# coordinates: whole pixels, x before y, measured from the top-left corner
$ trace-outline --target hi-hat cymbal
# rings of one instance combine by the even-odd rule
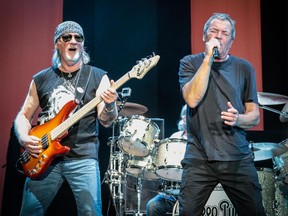
[[[254,157],[255,155],[254,161],[258,161],[270,159],[273,157],[273,153],[272,150],[277,148],[277,144],[275,143],[250,143],[249,145],[250,149],[254,152]]]
[[[279,94],[270,93],[264,92],[257,92],[259,104],[262,105],[275,105],[284,104],[288,102],[288,96],[283,95]]]
[[[119,101],[116,102],[118,109],[121,108],[120,112],[119,114],[123,116],[142,115],[141,114],[147,113],[148,109],[147,107],[136,103],[126,102],[123,104]],[[122,106],[124,107],[119,107]]]

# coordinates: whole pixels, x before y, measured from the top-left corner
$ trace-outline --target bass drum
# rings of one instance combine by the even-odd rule
[[[275,166],[274,170],[278,171],[276,181],[276,191],[275,196],[276,202],[275,215],[280,216],[284,215],[288,215],[288,152],[285,153],[277,157],[274,157],[275,165]],[[278,144],[279,145],[288,145],[288,139],[287,139]]]
[[[257,172],[260,184],[261,184],[262,188],[262,193],[263,205],[265,209],[267,216],[271,216],[275,215],[274,205],[275,203],[275,177],[273,169],[269,168],[257,168]]]
[[[283,182],[283,181],[279,179],[276,183],[276,191],[275,196],[276,202],[275,215],[280,216],[288,215],[288,195],[287,197],[288,189],[288,184]]]

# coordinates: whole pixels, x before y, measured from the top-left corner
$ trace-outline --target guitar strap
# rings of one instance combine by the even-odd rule
[[[89,79],[90,79],[92,67],[88,65],[83,65],[80,72],[80,76],[78,82],[76,83],[75,100],[80,104],[82,103],[82,99],[87,87]]]

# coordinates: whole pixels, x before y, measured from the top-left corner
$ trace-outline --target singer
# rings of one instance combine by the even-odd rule
[[[187,105],[186,121],[188,136],[188,141],[184,158],[181,162],[183,169],[180,192],[178,197],[179,205],[179,212],[181,216],[202,215],[206,202],[217,184],[220,183],[234,206],[238,216],[262,216],[266,215],[262,200],[261,187],[254,161],[253,151],[249,147],[249,142],[246,138],[245,130],[257,125],[260,120],[255,74],[253,66],[248,61],[232,55],[228,53],[235,38],[235,22],[228,14],[220,13],[214,13],[207,21],[204,26],[203,39],[206,51],[186,56],[180,60],[179,75],[179,81],[183,97]],[[219,50],[219,58],[213,56]]]

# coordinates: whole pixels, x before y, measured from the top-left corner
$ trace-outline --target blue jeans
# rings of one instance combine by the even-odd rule
[[[164,193],[160,193],[150,200],[148,202],[146,206],[146,216],[165,216],[167,212],[171,213],[173,212],[173,208],[177,200],[175,196],[173,195],[169,195]]]
[[[27,178],[24,187],[21,211],[20,216],[37,216],[44,215],[52,201],[56,195],[65,179],[70,186],[75,198],[78,215],[101,216],[102,214],[101,185],[99,164],[97,160],[91,159],[81,159],[83,160],[54,161],[47,170],[43,178],[34,180]]]

